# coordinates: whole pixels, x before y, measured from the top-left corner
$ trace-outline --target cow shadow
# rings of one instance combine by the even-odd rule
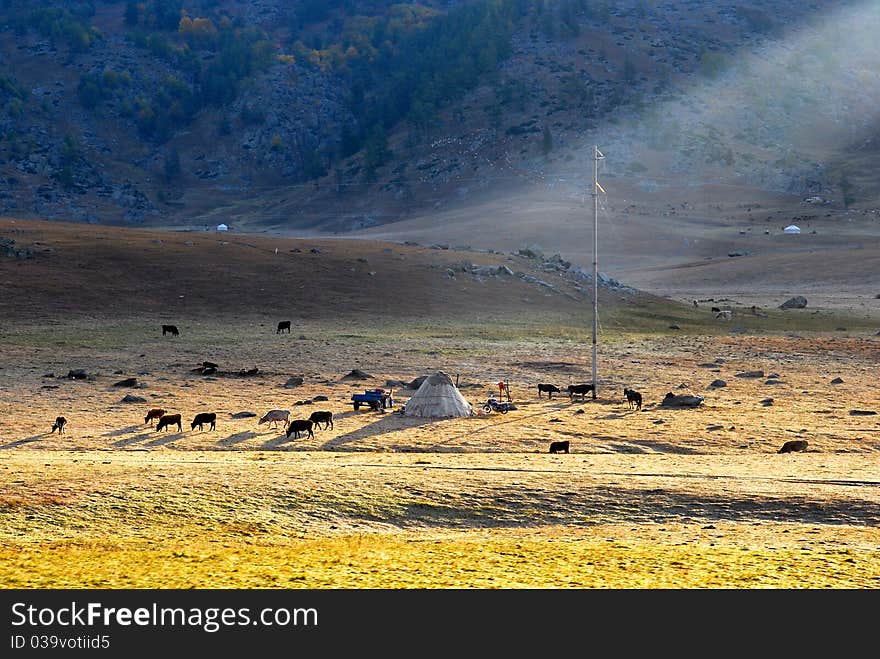
[[[169,444],[179,439],[185,438],[186,434],[182,431],[177,432],[169,435],[165,435],[153,440],[146,443],[146,446],[154,447]]]
[[[47,437],[48,436],[43,434],[17,440],[4,445],[0,446],[0,450],[6,449],[10,449],[25,445],[33,442],[38,441]]]
[[[139,424],[110,431],[102,434],[101,437],[113,437],[138,431],[143,427]]]
[[[289,438],[282,434],[281,435],[265,442],[260,448],[260,450],[276,450],[282,448],[282,446],[296,440],[293,436]]]
[[[224,447],[230,447],[252,438],[257,437],[260,433],[248,430],[249,431],[244,431],[233,434],[225,438],[218,440],[217,444]]]
[[[396,431],[428,425],[434,423],[438,419],[411,417],[407,417],[396,413],[382,415],[372,423],[347,433],[335,437],[325,442],[320,446],[320,450],[337,450],[349,444],[362,440]]]
[[[112,443],[111,446],[118,448],[122,448],[145,440],[154,435],[153,433],[146,431],[137,435],[120,439]],[[113,434],[119,434],[118,432]]]

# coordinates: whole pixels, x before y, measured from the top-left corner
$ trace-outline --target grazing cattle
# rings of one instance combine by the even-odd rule
[[[276,428],[279,421],[283,421],[286,425],[289,419],[290,410],[271,410],[258,420],[258,425],[269,422],[273,423]]]
[[[165,414],[159,418],[156,428],[156,432],[174,425],[178,425],[178,431],[182,431],[182,423],[180,414]]]
[[[289,333],[291,332],[291,321],[280,321],[277,326],[276,334],[281,333],[285,330]]]
[[[564,453],[568,454],[569,452],[570,440],[565,440],[563,441],[557,441],[551,442],[549,449],[549,453],[553,454],[560,453]]]
[[[200,431],[203,429],[203,424],[210,424],[209,430],[213,431],[217,428],[215,427],[216,421],[216,413],[210,412],[212,413],[199,413],[196,415],[191,423],[191,430],[194,430],[197,425]]]
[[[799,452],[806,451],[808,444],[807,440],[790,440],[786,441],[777,453],[782,454],[782,453]]]
[[[639,392],[628,388],[624,388],[623,392],[629,404],[630,409],[634,408],[641,411],[642,403],[642,394]]]
[[[290,421],[285,434],[288,439],[293,434],[295,438],[299,438],[301,432],[307,432],[307,437],[314,437],[314,434],[312,430],[313,422],[308,419],[303,419],[297,420]]]
[[[54,433],[57,428],[59,434],[62,434],[67,423],[66,417],[59,416],[55,418],[55,422],[52,427],[51,433]]]
[[[718,307],[713,306],[712,308],[711,306],[711,312],[714,313],[718,313],[722,310]]]
[[[574,400],[573,399],[575,395],[581,395],[583,401],[587,393],[593,392],[594,388],[592,384],[579,384],[577,385],[569,385],[567,388],[570,399]]]
[[[333,414],[329,411],[315,411],[310,415],[309,419],[316,427],[321,423],[325,424],[324,425],[323,429],[333,429]]]
[[[716,313],[715,316],[716,319],[730,320],[734,313],[730,310],[723,310]]]
[[[548,392],[548,399],[552,399],[552,393],[560,393],[560,388],[552,384],[544,383],[539,383],[537,386],[539,397],[540,399],[542,392]]]
[[[144,422],[145,424],[149,422],[152,427],[153,424],[153,420],[161,418],[166,412],[166,410],[159,408],[153,408],[148,411],[145,417]]]
[[[166,334],[170,334],[173,336],[179,336],[179,331],[176,325],[168,325],[162,324],[162,333],[164,337]]]

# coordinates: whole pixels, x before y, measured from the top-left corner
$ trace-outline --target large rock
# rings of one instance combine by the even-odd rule
[[[147,399],[143,397],[130,394],[126,394],[120,402],[127,403],[142,403],[147,402]]]
[[[782,304],[779,308],[784,309],[805,308],[807,305],[807,299],[802,296],[796,296],[791,298]]]
[[[373,375],[368,374],[361,370],[356,368],[350,371],[349,373],[342,377],[342,379],[347,380],[368,380],[373,378]]]
[[[694,395],[690,395],[684,394],[678,395],[668,392],[660,404],[661,407],[684,408],[693,408],[697,407],[703,403],[705,397]]]

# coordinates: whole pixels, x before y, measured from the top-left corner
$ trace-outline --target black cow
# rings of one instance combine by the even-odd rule
[[[314,437],[314,434],[312,430],[313,422],[308,419],[303,419],[299,420],[291,420],[286,430],[286,437],[289,439],[293,434],[294,438],[299,438],[301,432],[307,432],[307,437]]]
[[[549,449],[549,453],[555,454],[556,453],[564,453],[568,454],[569,452],[570,440],[565,440],[563,441],[559,441],[551,442]]]
[[[583,401],[587,393],[593,392],[594,388],[592,384],[578,384],[576,385],[569,385],[567,388],[570,399],[574,400],[573,399],[575,395],[581,395]]]
[[[162,324],[162,333],[164,337],[166,334],[170,334],[173,336],[179,336],[179,331],[176,325],[168,325]]]
[[[191,430],[194,430],[197,425],[200,431],[203,429],[203,424],[210,424],[210,430],[213,431],[217,428],[215,426],[216,420],[216,413],[199,413],[196,415],[191,423]]]
[[[333,414],[329,411],[315,411],[310,415],[309,420],[317,427],[319,423],[323,423],[324,425],[323,429],[333,429]]]
[[[280,321],[277,326],[276,334],[281,333],[285,330],[289,333],[291,332],[291,321]]]
[[[55,433],[56,428],[61,435],[64,431],[64,428],[67,423],[66,417],[61,416],[57,416],[55,422],[52,427],[51,433]]]
[[[634,408],[641,411],[642,405],[642,394],[639,392],[628,388],[624,388],[623,392],[629,404],[630,409]]]
[[[561,392],[560,388],[552,384],[542,383],[538,383],[537,387],[539,395],[539,398],[541,398],[541,392],[548,392],[548,399],[552,399],[552,393],[559,393]]]
[[[785,453],[806,451],[809,443],[805,440],[790,440],[786,441],[777,453]]]

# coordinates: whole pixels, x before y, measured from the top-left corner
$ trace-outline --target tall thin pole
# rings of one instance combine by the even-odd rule
[[[593,288],[593,316],[592,339],[592,397],[594,401],[597,397],[598,380],[597,375],[598,331],[598,196],[601,189],[598,180],[598,163],[600,158],[604,157],[595,145],[593,151],[593,188],[592,192],[593,202],[593,270],[592,274]]]

